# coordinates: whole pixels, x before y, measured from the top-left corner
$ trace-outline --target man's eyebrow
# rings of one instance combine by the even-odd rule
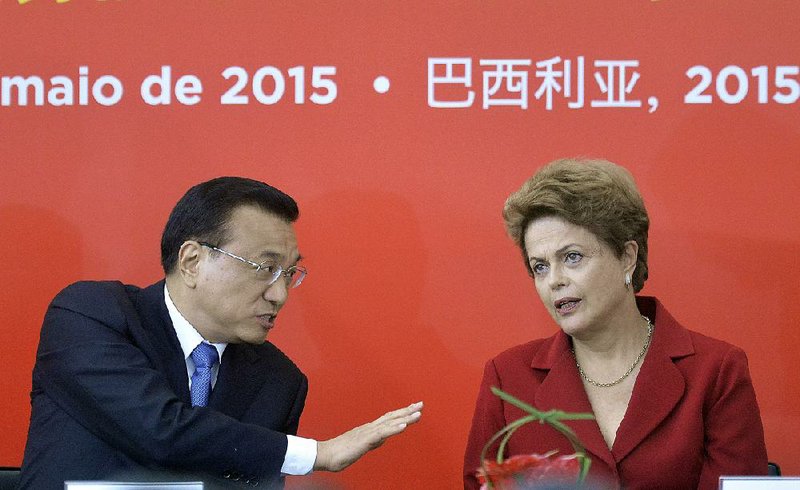
[[[259,256],[259,258],[267,260],[270,259],[279,259],[283,257],[281,253],[269,251],[263,251]]]
[[[574,243],[570,243],[568,244],[563,246],[557,250],[556,249],[555,255],[559,255],[563,254],[566,250],[570,248],[575,247],[581,248],[582,246],[580,244]],[[532,256],[527,259],[529,263],[535,260],[536,261],[545,261],[545,259],[540,258],[533,256]]]
[[[260,254],[259,258],[262,262],[271,261],[279,262],[283,260],[284,256],[281,253],[269,251],[265,251]],[[297,258],[293,261],[293,265],[299,263],[304,257],[298,254]]]

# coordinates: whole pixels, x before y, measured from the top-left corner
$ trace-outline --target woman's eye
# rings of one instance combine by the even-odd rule
[[[568,252],[565,256],[565,262],[569,264],[574,264],[579,262],[583,257],[583,255],[577,252]]]
[[[531,268],[534,275],[541,275],[547,272],[547,266],[540,262],[538,263],[533,264],[532,268]]]

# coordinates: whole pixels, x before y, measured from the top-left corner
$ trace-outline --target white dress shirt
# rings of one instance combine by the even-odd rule
[[[178,310],[172,301],[165,284],[164,293],[165,301],[169,314],[184,355],[189,381],[189,385],[191,389],[191,379],[196,367],[190,355],[200,343],[205,342],[215,347],[218,353],[220,362],[212,370],[212,390],[216,383],[219,369],[223,359],[223,354],[226,348],[227,343],[212,343],[205,341],[198,331],[188,322]],[[286,434],[288,443],[285,458],[281,470],[284,475],[305,475],[311,473],[317,454],[317,441]]]

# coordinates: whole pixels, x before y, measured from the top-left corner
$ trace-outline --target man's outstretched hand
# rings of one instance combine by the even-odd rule
[[[388,438],[404,431],[407,426],[420,420],[423,403],[417,402],[407,407],[392,411],[371,422],[357,427],[332,439],[318,442],[316,460],[314,464],[314,470],[331,471],[338,472],[351,465],[369,451],[381,446]]]

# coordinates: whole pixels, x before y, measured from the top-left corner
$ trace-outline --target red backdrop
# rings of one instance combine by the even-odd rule
[[[170,208],[190,185],[218,175],[242,175],[265,180],[295,196],[302,210],[297,232],[311,277],[291,298],[272,338],[310,376],[311,390],[300,433],[322,439],[418,398],[426,402],[424,421],[340,475],[315,475],[312,481],[349,488],[399,488],[458,488],[462,455],[483,362],[506,347],[554,332],[512,243],[505,237],[500,215],[504,199],[543,163],[560,156],[585,155],[609,158],[628,167],[637,178],[651,215],[650,272],[644,293],[658,295],[678,318],[693,329],[740,345],[747,351],[765,426],[769,455],[789,473],[799,474],[800,395],[795,370],[800,337],[799,241],[800,127],[798,85],[800,3],[792,2],[679,2],[675,0],[590,3],[575,1],[503,2],[258,2],[201,0],[190,4],[124,0],[2,1],[0,5],[0,73],[3,95],[0,113],[0,221],[2,233],[0,323],[3,357],[0,464],[20,464],[28,425],[30,379],[40,323],[50,298],[65,285],[78,279],[119,279],[144,286],[160,278],[158,241]],[[141,82],[171,66],[173,87],[184,74],[182,100],[173,91],[169,104],[147,105],[140,93]],[[549,62],[561,89],[540,92]],[[248,97],[248,104],[223,104],[222,95],[232,90]],[[380,94],[372,84],[378,75],[389,78],[389,91]],[[242,67],[226,80],[222,73],[231,66]],[[503,67],[511,69],[511,79],[497,77]],[[462,100],[461,108],[437,107]]]

